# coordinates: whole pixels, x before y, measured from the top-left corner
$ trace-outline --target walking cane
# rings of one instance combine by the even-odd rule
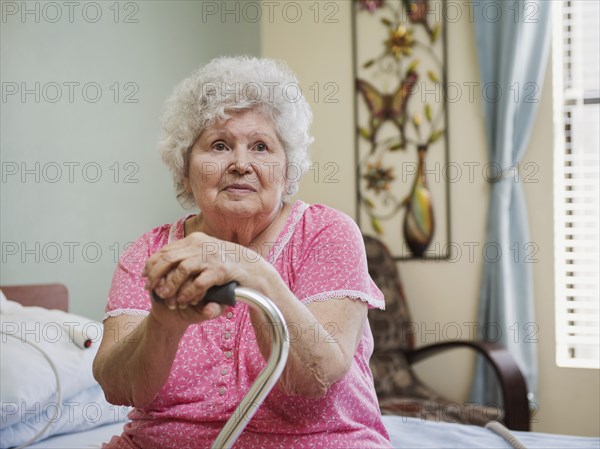
[[[202,307],[209,302],[213,302],[228,305],[235,307],[236,299],[259,311],[268,318],[273,330],[271,352],[266,365],[239,404],[233,414],[226,423],[213,444],[212,449],[229,449],[235,442],[250,420],[277,382],[286,364],[289,348],[289,336],[284,317],[272,301],[263,295],[253,290],[238,286],[235,281],[221,286],[216,286],[209,289],[203,299],[196,307]],[[157,302],[165,302],[153,290],[152,295]]]

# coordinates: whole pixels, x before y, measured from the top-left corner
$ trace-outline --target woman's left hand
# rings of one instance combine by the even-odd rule
[[[190,305],[193,306],[200,302],[209,288],[215,285],[222,285],[234,280],[244,285],[250,271],[257,271],[263,260],[256,252],[237,244],[217,239],[200,232],[195,232],[184,238],[162,248],[151,256],[147,261],[142,275],[147,278],[146,286],[147,290],[155,290],[158,295],[165,299],[167,306],[184,308]]]

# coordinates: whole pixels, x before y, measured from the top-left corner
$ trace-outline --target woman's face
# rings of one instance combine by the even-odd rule
[[[192,193],[199,208],[206,213],[214,211],[226,216],[237,217],[251,217],[259,214],[264,215],[272,214],[281,204],[286,187],[285,172],[286,157],[283,146],[279,140],[271,121],[256,111],[245,111],[230,114],[231,118],[225,121],[220,121],[203,131],[192,148],[188,163],[187,190]]]

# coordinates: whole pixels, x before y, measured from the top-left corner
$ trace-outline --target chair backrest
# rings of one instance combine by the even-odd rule
[[[371,236],[363,235],[366,251],[369,273],[376,284],[385,296],[386,310],[373,309],[369,311],[369,319],[374,339],[374,352],[384,352],[402,349],[412,349],[414,345],[414,323],[412,323],[411,318],[397,268],[396,262],[385,245],[379,240]]]

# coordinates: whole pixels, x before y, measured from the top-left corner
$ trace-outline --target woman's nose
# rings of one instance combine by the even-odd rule
[[[243,148],[235,148],[231,153],[232,157],[228,169],[231,172],[236,172],[240,174],[246,174],[251,173],[254,169],[251,158],[247,149]]]

